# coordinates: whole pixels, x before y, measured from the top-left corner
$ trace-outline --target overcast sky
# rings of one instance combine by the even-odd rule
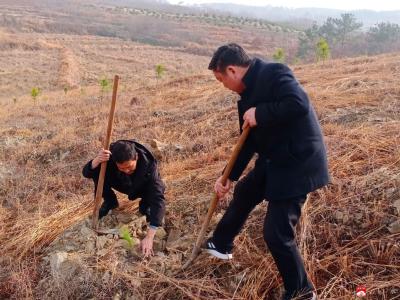
[[[400,0],[323,0],[315,1],[317,0],[254,0],[250,1],[242,0],[169,0],[170,3],[176,4],[181,2],[189,4],[208,3],[230,3],[260,6],[272,5],[273,6],[282,6],[295,8],[298,7],[307,7],[330,8],[347,10],[364,9],[369,9],[381,11],[384,10],[400,10]]]

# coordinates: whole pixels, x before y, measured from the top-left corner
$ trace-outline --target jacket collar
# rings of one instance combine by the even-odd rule
[[[251,91],[255,83],[257,75],[257,72],[259,68],[260,60],[256,58],[253,58],[251,62],[249,68],[242,79],[242,81],[246,88],[245,89],[242,93],[240,93],[241,96]]]

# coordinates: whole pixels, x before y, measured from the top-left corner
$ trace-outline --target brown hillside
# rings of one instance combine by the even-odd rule
[[[0,156],[0,238],[1,252],[0,297],[20,299],[76,299],[80,298],[119,299],[276,299],[280,284],[279,277],[261,236],[261,226],[267,205],[263,204],[253,212],[243,231],[237,239],[233,262],[226,264],[202,255],[187,271],[175,274],[178,268],[188,257],[210,198],[213,184],[225,164],[238,137],[238,123],[235,103],[237,96],[225,91],[206,69],[209,58],[161,47],[149,46],[114,39],[87,37],[81,39],[62,35],[45,36],[32,43],[2,35],[1,49],[10,59],[1,61]],[[320,64],[295,66],[294,71],[310,95],[322,124],[328,148],[332,185],[312,195],[298,233],[302,238],[301,250],[305,258],[308,271],[318,290],[320,299],[354,299],[356,285],[364,284],[372,299],[396,299],[400,294],[400,206],[400,54],[339,60]],[[110,98],[109,91],[102,95],[98,81],[103,76],[111,78],[113,74],[121,74],[121,79],[113,138],[134,138],[149,144],[155,139],[167,145],[161,152],[162,175],[167,185],[166,237],[160,237],[160,252],[147,262],[129,253],[110,234],[106,239],[92,236],[85,223],[91,211],[92,183],[82,178],[81,169],[84,163],[96,154],[105,131]],[[109,228],[125,222],[140,236],[136,218],[122,221],[121,216],[137,209],[121,195],[122,209],[102,225]],[[56,275],[57,259],[67,259],[70,263],[62,278]],[[76,82],[65,93],[59,79],[79,80],[79,87],[75,88]],[[167,70],[160,80],[156,78],[154,64],[163,64]],[[31,86],[41,86],[42,92],[35,101],[29,94]],[[164,249],[162,239],[169,239],[169,248]],[[90,242],[96,240],[95,246],[88,248]],[[171,241],[173,233],[178,242]]]

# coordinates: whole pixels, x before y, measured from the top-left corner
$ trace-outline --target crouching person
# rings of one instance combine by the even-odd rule
[[[141,199],[139,203],[139,210],[141,214],[146,216],[148,223],[148,228],[146,237],[141,241],[140,245],[143,255],[146,257],[153,254],[153,241],[157,228],[162,225],[162,221],[165,214],[165,198],[164,196],[165,186],[161,180],[156,160],[150,151],[144,146],[133,140],[118,140],[110,145],[110,150],[101,149],[96,157],[88,162],[83,169],[83,176],[87,178],[92,178],[94,182],[96,192],[101,163],[108,161],[105,175],[103,193],[103,202],[99,212],[99,218],[105,217],[109,211],[118,207],[118,201],[114,189],[129,196],[129,200]]]

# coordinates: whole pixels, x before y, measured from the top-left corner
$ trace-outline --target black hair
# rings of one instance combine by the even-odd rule
[[[137,152],[133,143],[127,141],[121,140],[114,142],[110,146],[110,150],[112,154],[112,158],[114,162],[118,163],[122,163],[128,161],[137,159]]]
[[[234,43],[230,43],[222,46],[217,49],[212,58],[209,64],[208,69],[213,71],[217,71],[223,73],[225,72],[227,67],[230,65],[245,67],[249,66],[251,62],[251,59],[245,51],[240,45]]]

